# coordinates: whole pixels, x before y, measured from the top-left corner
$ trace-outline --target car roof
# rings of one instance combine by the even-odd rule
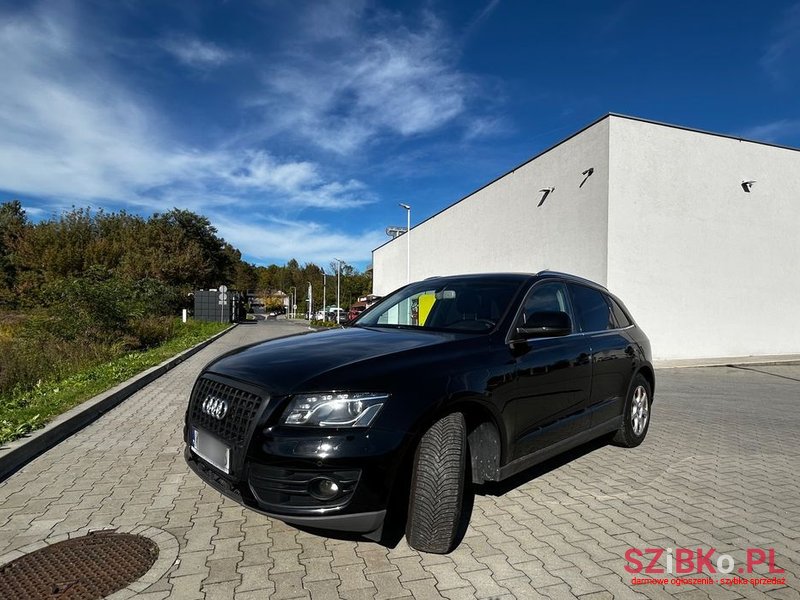
[[[562,272],[545,270],[535,274],[539,277],[546,278],[550,277],[564,279],[576,283],[580,283],[606,291],[608,291],[604,286],[593,281],[582,277]]]
[[[424,281],[441,280],[483,280],[488,279],[522,283],[522,282],[539,278],[556,278],[574,282],[584,284],[607,291],[605,287],[588,279],[562,272],[548,270],[544,270],[537,273],[509,272],[499,272],[477,273],[429,277]]]
[[[478,273],[460,274],[441,276],[433,276],[425,279],[424,281],[432,281],[463,280],[467,281],[474,280],[484,280],[489,279],[497,281],[522,282],[537,276],[533,273],[515,273],[489,272],[487,273]]]

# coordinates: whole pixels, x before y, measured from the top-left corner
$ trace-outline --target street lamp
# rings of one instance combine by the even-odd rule
[[[337,314],[336,319],[337,325],[340,321],[340,313],[341,309],[340,302],[340,287],[341,267],[342,259],[334,258],[337,262]]]
[[[411,209],[410,205],[403,203],[398,204],[407,211],[407,228],[406,232],[407,240],[407,283],[410,283],[410,219]]]
[[[294,311],[294,307],[296,303],[296,286],[290,286],[290,291],[293,290],[290,294],[290,301],[289,314],[289,318],[293,318]]]
[[[309,320],[311,320],[313,316],[312,309],[312,285],[310,281],[308,283],[308,316]]]
[[[325,319],[326,303],[327,302],[326,297],[326,279],[327,275],[323,270],[323,303],[322,307],[323,315],[323,320]]]

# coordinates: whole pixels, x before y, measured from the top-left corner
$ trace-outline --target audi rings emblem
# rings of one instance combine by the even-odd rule
[[[227,402],[213,396],[207,396],[202,403],[202,412],[218,420],[222,420],[226,416],[229,407]]]

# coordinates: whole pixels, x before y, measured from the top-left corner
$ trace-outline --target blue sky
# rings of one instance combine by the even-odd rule
[[[257,264],[283,263],[290,258],[326,265],[336,256],[362,268],[369,263],[371,250],[386,240],[385,226],[406,224],[399,202],[410,203],[415,224],[610,111],[800,148],[800,2],[589,2],[431,0],[426,2],[140,1],[101,2],[57,0],[41,2],[0,2],[0,201],[19,199],[34,220],[75,205],[148,214],[179,206],[207,215],[225,238]]]

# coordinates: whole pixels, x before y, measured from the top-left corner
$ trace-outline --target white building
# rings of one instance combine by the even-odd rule
[[[655,359],[687,359],[800,353],[800,150],[610,114],[462,199],[373,251],[374,293],[383,295],[406,283],[407,244],[410,240],[410,276],[412,281],[436,275],[482,272],[560,270],[595,280],[622,298],[651,340]]]

